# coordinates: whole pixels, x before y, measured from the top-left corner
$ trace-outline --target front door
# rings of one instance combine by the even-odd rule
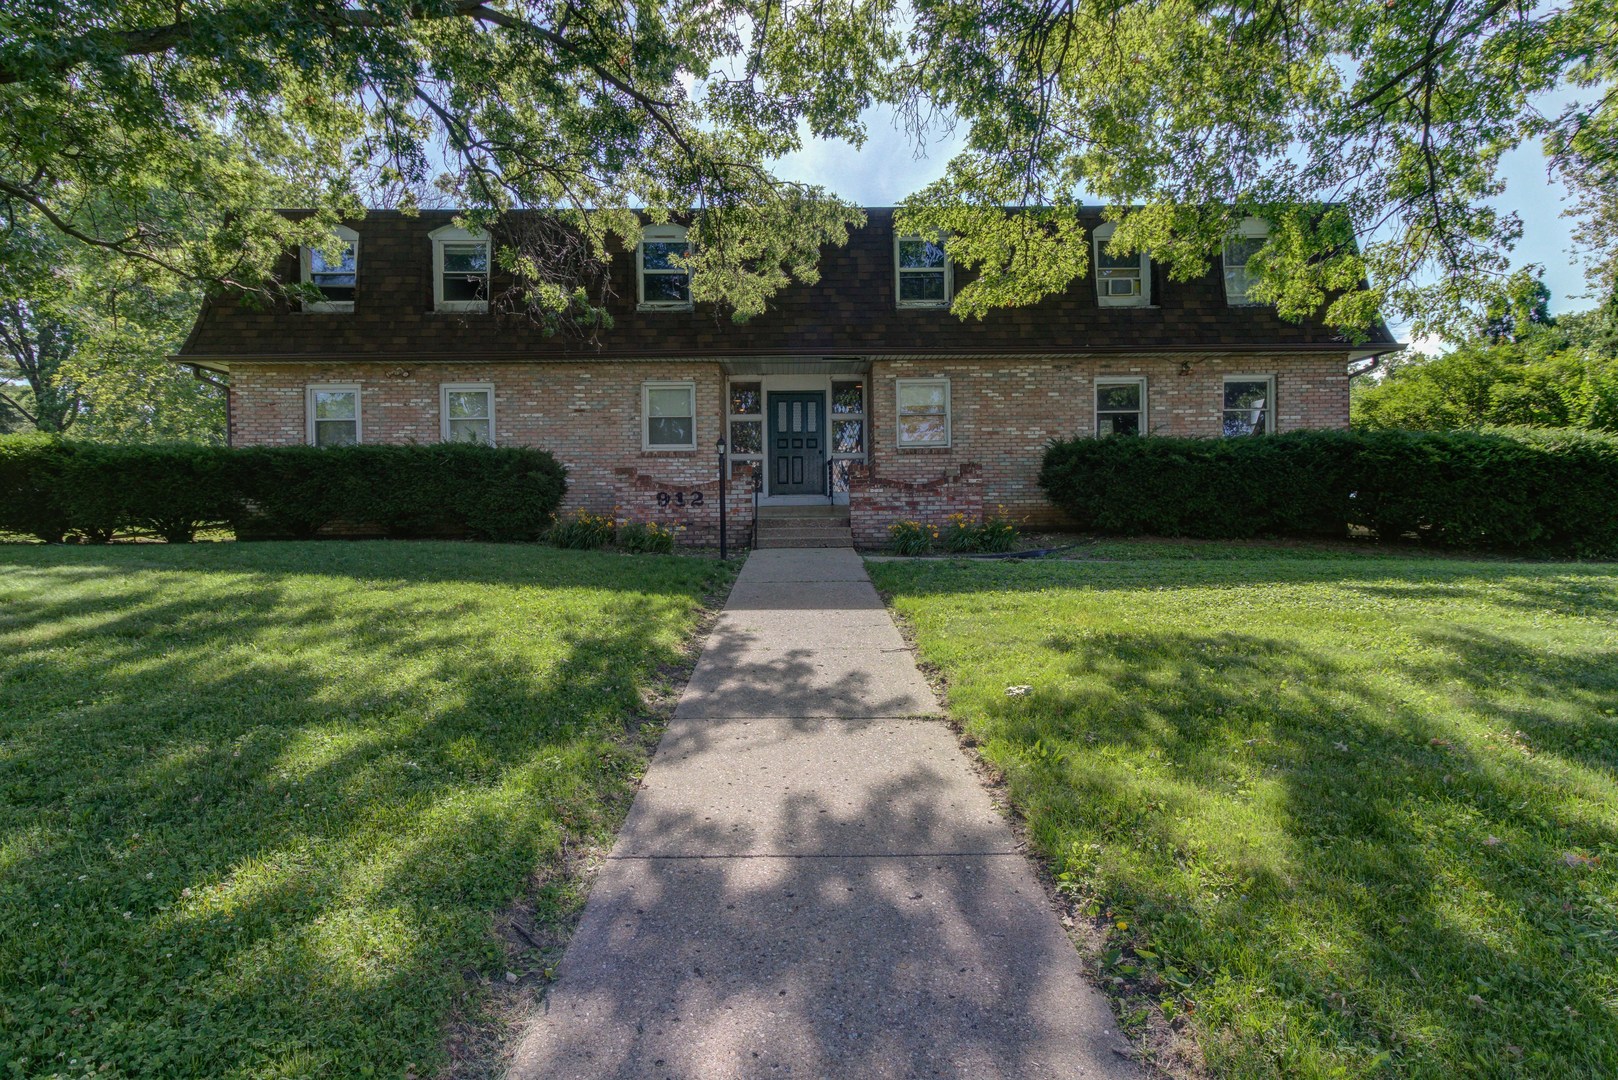
[[[823,392],[771,392],[768,396],[768,429],[771,460],[769,495],[825,495],[825,421],[824,412],[825,396]]]

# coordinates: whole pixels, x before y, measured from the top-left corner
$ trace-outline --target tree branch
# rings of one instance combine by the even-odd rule
[[[103,31],[82,34],[68,39],[54,50],[60,57],[43,69],[59,75],[96,56],[125,58],[161,54],[169,51],[187,40],[211,36],[216,19],[204,17],[177,21],[166,25],[107,33]],[[375,12],[322,6],[299,14],[302,19],[333,29],[365,29],[394,27],[408,22],[467,17],[483,6],[484,0],[455,0],[447,9],[416,4],[396,17],[384,17]],[[0,68],[0,86],[23,81],[28,72],[17,67]]]
[[[0,391],[0,400],[9,406],[22,416],[30,423],[37,427],[38,423],[37,416],[29,412],[19,403],[8,394]]]

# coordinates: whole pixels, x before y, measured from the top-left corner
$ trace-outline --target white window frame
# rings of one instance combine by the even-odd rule
[[[300,307],[306,313],[352,313],[355,309],[354,300],[325,300],[315,301],[305,300]],[[333,230],[336,237],[354,250],[356,290],[360,268],[360,246],[358,233],[350,228],[338,225]],[[312,257],[314,249],[304,245],[300,252],[301,282],[307,285],[314,285]]]
[[[915,234],[901,234],[895,231],[893,240],[894,292],[897,308],[939,310],[949,308],[953,298],[953,261],[945,249],[943,266],[944,284],[944,298],[940,300],[904,300],[902,294],[902,278],[904,274],[931,274],[939,272],[936,268],[903,268],[900,264],[900,242],[905,241],[922,241],[928,238]],[[931,240],[942,249],[944,245],[944,238],[938,237]]]
[[[1092,267],[1099,307],[1151,307],[1151,260],[1145,252],[1138,253],[1139,279],[1139,293],[1127,296],[1109,295],[1102,290],[1101,255],[1116,229],[1116,223],[1108,222],[1098,227],[1093,234],[1092,247]]]
[[[360,445],[363,441],[363,395],[361,385],[353,383],[315,383],[306,385],[306,441],[309,446],[319,446],[316,437],[315,394],[319,392],[353,392],[355,401],[355,434],[354,445]]]
[[[448,383],[440,385],[441,440],[448,443],[452,440],[449,411],[449,395],[453,392],[481,392],[487,394],[488,408],[488,435],[486,446],[496,446],[495,423],[495,398],[493,383],[483,383]]]
[[[694,451],[697,447],[697,398],[695,380],[662,380],[642,382],[641,420],[642,452],[681,452]],[[692,410],[691,441],[687,444],[653,444],[650,440],[650,398],[652,390],[664,390],[683,389],[688,392]]]
[[[1269,224],[1264,219],[1247,216],[1224,242],[1221,252],[1221,265],[1223,282],[1228,306],[1237,307],[1268,306],[1249,298],[1251,279],[1246,272],[1246,263],[1233,267],[1229,260],[1231,242],[1235,240],[1267,239],[1270,233]],[[1235,275],[1240,275],[1243,286],[1239,293],[1232,289],[1232,283]]]
[[[1148,379],[1143,376],[1097,376],[1092,386],[1093,433],[1096,437],[1111,437],[1111,432],[1104,435],[1100,429],[1101,417],[1124,411],[1122,410],[1100,410],[1099,405],[1099,397],[1102,389],[1109,386],[1130,385],[1139,387],[1139,417],[1138,434],[1145,435],[1149,432],[1148,420],[1149,416]]]
[[[636,246],[637,296],[637,309],[644,311],[692,311],[693,307],[690,291],[690,271],[647,270],[644,261],[645,244],[649,242],[656,243],[685,243],[689,254],[690,246],[688,229],[677,225],[659,225],[645,227]],[[684,301],[646,300],[645,278],[649,273],[655,276],[674,276],[683,272],[687,285],[687,296]]]
[[[1225,416],[1228,411],[1225,406],[1225,395],[1228,384],[1235,382],[1262,382],[1267,384],[1264,414],[1266,419],[1263,434],[1274,434],[1276,420],[1275,403],[1277,380],[1275,374],[1228,374],[1223,376],[1220,386],[1219,411],[1221,437],[1239,437],[1226,434],[1224,428]]]
[[[916,377],[894,379],[894,408],[895,446],[899,449],[942,449],[951,447],[953,438],[953,406],[950,379],[946,377]],[[944,391],[944,440],[940,442],[905,442],[900,416],[900,402],[904,388],[913,385],[927,385],[942,384]]]
[[[482,300],[444,300],[444,247],[449,244],[480,243],[484,246],[489,279],[486,283],[486,291],[492,291],[493,260],[489,237],[486,233],[473,231],[451,225],[440,228],[429,234],[433,245],[433,272],[434,310],[442,312],[480,313],[489,311],[488,297]]]

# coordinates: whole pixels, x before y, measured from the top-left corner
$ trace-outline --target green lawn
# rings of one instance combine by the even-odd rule
[[[948,679],[951,710],[998,768],[1064,889],[1106,922],[1105,979],[1123,979],[1125,1022],[1139,1026],[1154,1009],[1189,1023],[1215,1073],[1230,1076],[1618,1077],[1618,564],[1525,564],[1243,546],[1110,543],[1082,562],[872,564],[873,578],[915,630],[921,653]]]
[[[0,1076],[234,1077],[430,1075],[444,1065],[447,1035],[480,1019],[480,977],[503,983],[509,960],[495,918],[520,900],[540,935],[577,909],[579,884],[563,854],[610,840],[647,758],[644,694],[680,656],[706,595],[729,582],[714,560],[573,553],[538,547],[420,542],[0,548]]]

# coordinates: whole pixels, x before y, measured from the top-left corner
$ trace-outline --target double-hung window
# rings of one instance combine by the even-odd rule
[[[948,308],[952,297],[952,268],[941,239],[926,239],[920,237],[895,235],[895,265],[897,305],[902,308]]]
[[[695,383],[686,381],[674,382],[648,382],[643,385],[643,449],[648,451],[665,450],[695,450]]]
[[[1138,377],[1102,378],[1095,380],[1095,402],[1096,436],[1143,434],[1146,430],[1146,379]]]
[[[1127,255],[1116,255],[1109,253],[1108,246],[1115,229],[1115,224],[1109,222],[1097,228],[1094,234],[1093,251],[1099,305],[1105,307],[1147,307],[1150,303],[1150,259],[1144,252]]]
[[[1270,433],[1274,431],[1274,393],[1275,381],[1273,376],[1231,375],[1223,379],[1223,419],[1222,428],[1224,436],[1240,436]]]
[[[638,304],[641,310],[688,310],[692,308],[689,272],[677,262],[690,252],[687,230],[675,225],[648,226],[643,232],[637,251]]]
[[[311,445],[326,447],[359,444],[361,437],[360,386],[351,385],[309,385],[306,391],[307,437]]]
[[[432,232],[434,279],[434,310],[448,312],[487,312],[490,291],[491,250],[488,235],[448,226]]]
[[[901,448],[949,447],[951,440],[950,384],[948,379],[936,378],[896,379],[895,384],[897,445]]]
[[[1250,288],[1256,276],[1248,271],[1249,260],[1268,242],[1268,224],[1261,219],[1250,217],[1242,222],[1234,233],[1225,240],[1222,256],[1224,279],[1228,305],[1234,306],[1253,306],[1260,303],[1250,297]]]
[[[335,230],[335,243],[331,246],[302,248],[301,267],[302,281],[318,290],[321,298],[303,301],[302,309],[307,312],[353,312],[357,278],[359,237],[356,231],[339,225]]]
[[[489,384],[446,384],[441,387],[441,436],[445,442],[468,442],[494,446],[494,413],[493,386]]]

